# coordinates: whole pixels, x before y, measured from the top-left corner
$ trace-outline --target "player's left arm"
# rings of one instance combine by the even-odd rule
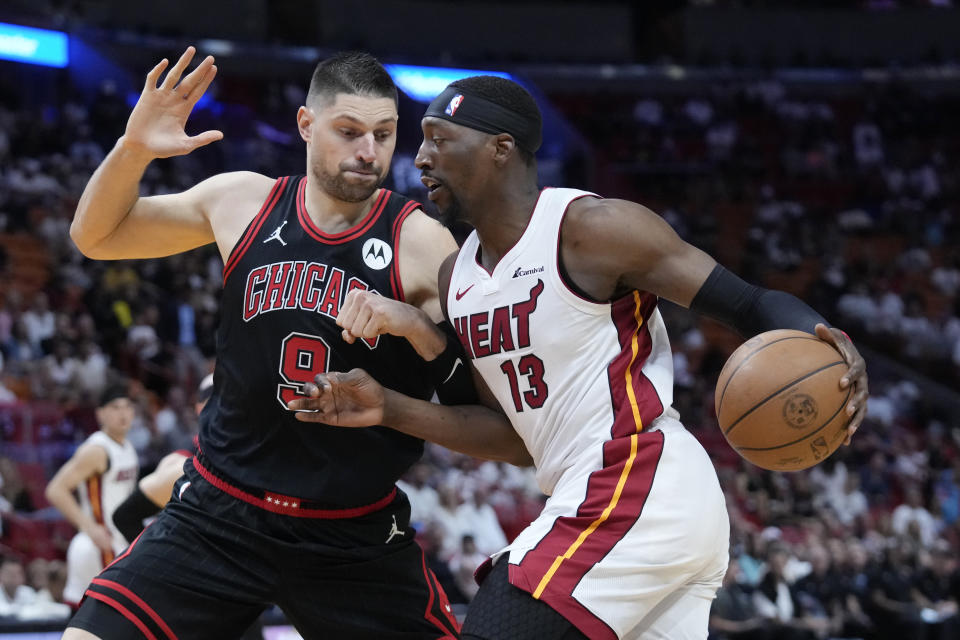
[[[610,295],[619,290],[638,289],[662,297],[721,322],[747,337],[775,329],[796,329],[813,333],[837,348],[850,368],[839,384],[845,389],[853,383],[855,391],[846,407],[850,419],[847,442],[865,418],[868,393],[867,373],[864,360],[845,333],[829,325],[820,315],[801,300],[785,292],[766,289],[747,283],[717,263],[710,255],[682,240],[663,219],[642,205],[622,200],[584,199],[573,202],[564,225],[563,259],[569,271],[583,278],[588,292]]]
[[[407,216],[401,227],[395,254],[405,303],[358,289],[353,290],[347,295],[336,322],[343,330],[343,337],[348,343],[360,338],[370,339],[382,334],[390,334],[406,338],[422,358],[431,361],[446,349],[447,336],[438,325],[443,319],[437,285],[437,275],[440,265],[447,256],[457,251],[457,245],[448,229],[418,209]]]
[[[55,507],[80,531],[87,534],[102,551],[109,552],[112,548],[111,535],[108,529],[97,521],[81,507],[73,492],[81,484],[93,476],[98,476],[106,472],[109,464],[109,457],[106,449],[96,444],[87,443],[80,446],[74,454],[56,473],[45,488],[45,497]]]

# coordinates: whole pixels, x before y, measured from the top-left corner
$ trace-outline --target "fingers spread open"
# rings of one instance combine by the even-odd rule
[[[170,90],[174,89],[177,85],[183,72],[187,68],[195,53],[195,47],[189,46],[170,70],[164,80],[161,89]]]
[[[191,101],[191,106],[196,104],[210,86],[217,73],[217,68],[213,63],[213,56],[207,56],[195,70],[183,80],[177,88],[180,95],[183,99]]]
[[[151,89],[156,89],[157,87],[158,80],[164,69],[168,66],[169,62],[168,59],[164,58],[147,74],[144,89],[145,91]]]

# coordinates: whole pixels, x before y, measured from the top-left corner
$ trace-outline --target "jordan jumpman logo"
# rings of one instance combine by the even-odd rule
[[[397,523],[395,515],[392,516],[393,521],[392,526],[390,530],[389,535],[385,542],[385,543],[389,543],[392,539],[394,537],[398,535],[400,536],[404,536],[406,532],[399,529]]]
[[[272,240],[278,240],[284,247],[288,244],[281,238],[280,234],[283,228],[287,224],[288,220],[284,220],[280,226],[276,228],[274,232],[269,235],[263,242],[265,244]]]

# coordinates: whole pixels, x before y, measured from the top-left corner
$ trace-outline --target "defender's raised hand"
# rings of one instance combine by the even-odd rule
[[[160,77],[168,64],[168,59],[163,59],[148,73],[142,93],[128,120],[123,140],[130,146],[150,158],[163,158],[187,154],[197,148],[222,139],[223,133],[217,130],[209,130],[194,136],[188,136],[185,131],[185,123],[193,108],[214,79],[217,69],[212,56],[208,56],[188,75],[182,77],[194,56],[196,48],[189,46],[158,86]]]

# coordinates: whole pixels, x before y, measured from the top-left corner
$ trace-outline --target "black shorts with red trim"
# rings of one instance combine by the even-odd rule
[[[445,595],[426,563],[409,524],[409,501],[399,490],[387,505],[367,513],[344,518],[334,512],[317,510],[305,516],[273,512],[255,504],[257,492],[234,485],[218,474],[216,487],[197,468],[214,473],[201,462],[186,465],[186,474],[176,483],[171,501],[139,538],[92,582],[78,611],[68,626],[86,630],[106,640],[141,639],[174,640],[236,638],[271,604],[278,605],[305,639],[349,638],[358,640],[459,639],[459,629]],[[260,499],[277,494],[260,493]]]

